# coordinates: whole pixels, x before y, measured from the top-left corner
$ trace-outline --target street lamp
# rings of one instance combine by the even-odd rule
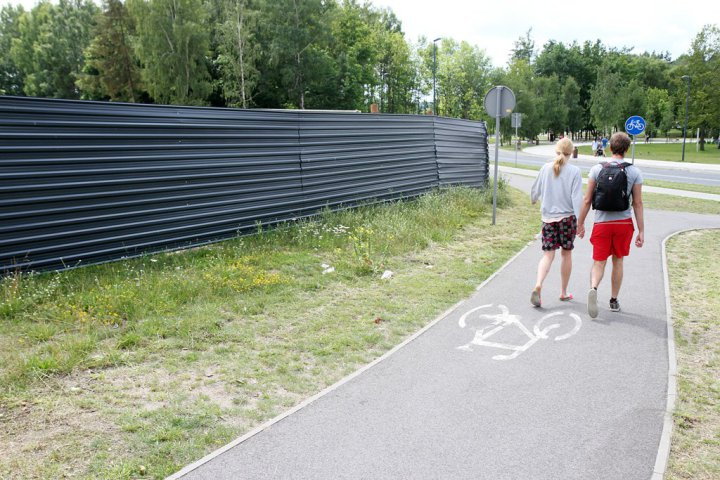
[[[443,37],[439,37],[433,40],[433,115],[437,115],[436,91],[436,54],[437,46],[436,42],[440,41]]]
[[[685,75],[681,77],[687,84],[686,98],[685,111],[685,121],[683,131],[682,159],[680,160],[684,162],[685,152],[686,135],[688,120],[688,108],[690,88],[691,76]]]

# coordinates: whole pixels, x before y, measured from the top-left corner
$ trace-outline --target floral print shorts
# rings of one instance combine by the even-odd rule
[[[558,222],[546,223],[543,222],[542,231],[542,250],[547,251],[555,250],[559,248],[566,250],[572,250],[574,247],[574,241],[577,231],[577,220],[575,216],[571,215]]]

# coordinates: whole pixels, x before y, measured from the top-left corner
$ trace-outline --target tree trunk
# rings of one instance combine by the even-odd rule
[[[241,93],[242,107],[247,109],[247,102],[245,81],[244,62],[244,57],[243,53],[244,47],[242,36],[242,29],[244,17],[243,15],[244,11],[242,8],[238,13],[237,32],[237,37],[240,73]]]

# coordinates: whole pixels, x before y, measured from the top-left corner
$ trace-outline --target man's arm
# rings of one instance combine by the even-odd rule
[[[581,208],[580,215],[578,219],[578,227],[577,231],[580,238],[583,238],[585,234],[585,228],[584,223],[587,216],[590,210],[592,202],[592,197],[596,186],[596,182],[592,178],[588,178],[588,182],[586,191],[581,204]]]
[[[635,242],[635,245],[640,249],[644,243],[644,213],[642,197],[642,184],[637,183],[632,186],[632,204],[636,219],[638,231]]]

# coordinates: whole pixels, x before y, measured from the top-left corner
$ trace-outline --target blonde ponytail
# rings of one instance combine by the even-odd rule
[[[572,141],[566,137],[559,140],[556,145],[555,151],[557,155],[554,161],[553,166],[554,175],[557,177],[560,173],[562,168],[567,162],[569,157],[572,153],[574,147]]]

